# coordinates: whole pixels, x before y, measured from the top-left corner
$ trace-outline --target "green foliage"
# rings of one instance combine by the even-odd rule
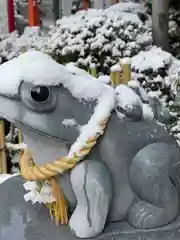
[[[120,58],[127,57],[132,57],[142,50],[145,50],[152,46],[152,42],[151,29],[140,21],[137,15],[132,15],[132,20],[127,15],[125,21],[121,15],[122,13],[103,10],[91,10],[87,12],[80,12],[73,16],[59,20],[49,34],[49,40],[47,45],[48,52],[57,62],[61,63],[76,62],[78,66],[84,69],[88,69],[91,63],[95,63],[99,72],[107,73],[112,65],[118,62]]]

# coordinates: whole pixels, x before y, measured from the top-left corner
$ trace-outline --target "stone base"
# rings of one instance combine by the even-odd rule
[[[41,204],[36,204],[26,203],[23,198],[25,191],[22,185],[23,181],[21,177],[17,176],[10,179],[0,185],[0,239],[3,240],[52,240],[77,240],[78,238],[74,237],[67,226],[61,226],[57,227],[54,222],[50,220],[49,214],[46,208]],[[125,222],[108,224],[103,234],[95,238],[94,240],[158,240],[180,240],[180,216],[176,222],[172,223],[165,227],[157,229],[146,230],[136,229],[133,228]]]

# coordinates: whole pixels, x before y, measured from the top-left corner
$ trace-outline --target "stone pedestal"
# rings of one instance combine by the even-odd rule
[[[57,227],[54,222],[50,220],[49,214],[47,210],[44,206],[45,205],[37,204],[26,203],[23,198],[25,191],[23,187],[23,180],[19,175],[8,180],[0,185],[0,240],[7,240],[11,239],[16,240],[60,240],[78,240],[78,238],[74,237],[67,226],[61,226]],[[147,230],[134,229],[129,225],[125,222],[113,223],[106,226],[104,233],[94,239],[97,240],[180,240],[180,218],[178,218],[176,222],[174,222],[167,226],[163,228]],[[79,218],[79,223],[81,220]]]

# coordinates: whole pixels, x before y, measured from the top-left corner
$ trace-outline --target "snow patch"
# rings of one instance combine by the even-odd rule
[[[132,57],[132,68],[139,69],[140,72],[150,69],[156,70],[160,68],[164,68],[165,65],[170,65],[173,59],[171,54],[162,50],[162,49],[155,46],[154,46],[148,51],[142,51],[138,54],[136,56]]]
[[[141,105],[141,100],[139,96],[130,88],[125,85],[119,85],[115,90],[117,98],[117,105],[124,109],[124,110],[128,110],[132,109],[134,105]]]
[[[102,81],[103,83],[110,84],[111,80],[110,76],[106,75],[102,75],[97,78],[98,81]]]
[[[79,76],[84,77],[87,79],[92,80],[92,79],[95,80],[95,78],[87,72],[84,70],[79,68],[75,65],[76,64],[71,62],[67,64],[66,63],[66,67],[69,73]]]
[[[147,104],[143,104],[142,106],[143,110],[143,116],[144,120],[149,121],[153,119],[154,117],[153,111],[151,107]]]
[[[63,125],[68,126],[77,126],[77,121],[76,123],[75,119],[64,119],[62,123]]]
[[[132,60],[131,62],[131,58],[123,58],[122,60],[121,58],[121,63],[122,65],[127,64],[131,64]]]
[[[1,184],[7,180],[13,177],[17,176],[17,174],[0,174],[0,184]]]
[[[122,69],[120,65],[121,64],[117,64],[111,67],[111,72],[120,72]]]

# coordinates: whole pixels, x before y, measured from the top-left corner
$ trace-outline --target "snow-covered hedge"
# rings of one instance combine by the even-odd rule
[[[131,57],[137,54],[141,50],[146,50],[151,47],[152,43],[151,31],[148,26],[144,25],[143,24],[136,14],[124,13],[120,11],[110,10],[100,10],[90,9],[92,10],[79,12],[75,15],[58,20],[55,27],[53,27],[49,33],[49,40],[47,45],[48,51],[59,63],[73,62],[77,62],[78,66],[86,68],[92,63],[96,64],[100,71],[104,71],[116,62],[122,57]]]
[[[168,92],[170,91],[171,83],[179,78],[178,76],[180,72],[180,61],[173,57],[170,53],[166,52],[155,46],[153,46],[150,50],[146,52],[142,51],[138,54],[132,58],[132,69],[133,75],[141,84],[147,91],[152,91],[156,92],[159,97],[169,97],[165,95],[168,88]]]
[[[151,22],[150,16],[145,16],[146,21],[142,22],[140,18],[143,11],[140,4],[131,3],[127,3],[123,3],[117,4],[105,10],[91,10],[83,12],[80,12],[75,15],[58,20],[55,27],[50,30],[49,35],[48,43],[46,47],[48,51],[55,59],[61,63],[71,62],[72,61],[77,63],[77,65],[83,68],[88,68],[93,62],[99,67],[99,71],[107,72],[108,69],[122,57],[131,57],[144,50],[148,50],[152,45]],[[170,19],[169,24],[170,43],[172,48],[172,53],[177,57],[180,47],[180,13],[176,10],[170,9],[169,14]]]
[[[180,56],[180,24],[180,9],[178,10],[177,10],[171,8],[169,12],[169,27],[170,43],[170,47],[171,45],[173,55],[179,58]]]
[[[0,63],[13,59],[13,58],[18,56],[22,53],[27,51],[30,49],[36,49],[42,51],[44,51],[45,42],[47,41],[47,37],[42,34],[39,30],[38,28],[27,28],[24,33],[23,35],[19,36],[19,35],[16,31],[10,34],[0,36]]]
[[[180,85],[180,61],[173,57],[171,54],[161,50],[161,49],[154,46],[150,51],[145,52],[141,52],[132,58],[132,63],[133,79],[138,80],[143,88],[152,96],[155,96],[160,99],[160,100],[170,113],[172,120],[171,124],[165,126],[170,134],[173,134],[176,138],[180,146]],[[172,90],[172,82],[174,86]]]
[[[8,54],[8,59],[30,48],[35,48],[48,53],[61,63],[72,62],[76,62],[78,66],[87,69],[93,62],[100,68],[97,70],[107,73],[110,66],[117,62],[122,57],[131,57],[143,50],[147,50],[152,46],[151,25],[151,20],[149,15],[144,17],[149,19],[143,23],[139,18],[144,12],[141,4],[129,2],[122,2],[104,10],[91,9],[88,11],[81,11],[74,15],[57,21],[56,26],[52,27],[49,32],[49,36],[43,37],[43,38],[36,34],[34,35],[25,33],[21,38],[16,39],[11,36],[1,44],[0,42],[0,56],[3,50],[3,56]],[[180,47],[180,15],[178,11],[170,9],[170,14],[169,31],[171,38],[171,46],[175,57]]]

